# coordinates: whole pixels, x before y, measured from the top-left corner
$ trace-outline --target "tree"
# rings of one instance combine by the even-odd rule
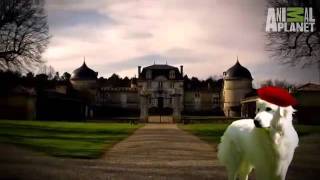
[[[1,0],[0,3],[0,69],[5,70],[29,70],[43,62],[41,58],[41,54],[45,49],[49,41],[48,27],[46,15],[44,11],[44,0]]]
[[[114,73],[114,74],[111,75],[108,79],[108,84],[109,84],[113,87],[119,87],[121,79],[120,76]]]
[[[38,74],[43,74],[47,75],[48,79],[50,80],[54,78],[56,74],[56,72],[52,66],[48,66],[44,64],[40,66],[38,70]]]
[[[61,79],[59,73],[60,72],[55,72],[55,74],[53,78],[54,80],[59,81]]]
[[[305,32],[280,32],[268,33],[267,36],[269,41],[267,43],[267,50],[272,51],[271,56],[278,58],[281,63],[287,65],[302,67],[303,68],[315,65],[317,65],[319,73],[319,82],[320,80],[320,0],[292,0],[288,1],[282,0],[268,0],[270,7],[286,7],[290,6],[309,7],[313,7],[313,13],[315,21],[315,31],[307,33]]]
[[[30,72],[29,71],[26,75],[26,78],[29,79],[33,79],[34,77],[34,73]]]
[[[296,85],[294,84],[292,84],[284,80],[279,80],[277,79],[273,80],[269,79],[264,81],[260,84],[261,87],[272,86],[282,87],[283,88],[288,89],[296,87]]]
[[[67,72],[64,72],[61,78],[63,79],[61,80],[68,81],[69,81],[71,77],[71,74]]]

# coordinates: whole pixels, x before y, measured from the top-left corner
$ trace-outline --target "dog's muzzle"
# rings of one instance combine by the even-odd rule
[[[255,127],[260,128],[262,127],[259,121],[257,120],[253,120],[255,125]]]

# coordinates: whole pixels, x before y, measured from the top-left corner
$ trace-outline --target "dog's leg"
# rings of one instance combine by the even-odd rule
[[[240,154],[236,147],[234,142],[230,139],[225,137],[219,147],[220,149],[218,156],[221,162],[226,166],[228,173],[228,179],[231,180],[236,180],[237,178],[237,173],[240,166],[241,161],[241,157],[238,155]]]
[[[281,175],[280,173],[281,177],[281,180],[285,180],[288,168],[291,162],[291,159],[293,158],[289,159],[281,163],[280,162],[281,169],[281,173],[280,171]]]
[[[249,175],[252,169],[252,166],[247,162],[243,161],[241,164],[238,172],[239,180],[246,180],[248,179],[248,175]]]

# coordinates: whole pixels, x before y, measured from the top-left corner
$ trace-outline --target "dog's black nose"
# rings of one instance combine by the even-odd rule
[[[260,128],[262,127],[259,121],[258,120],[254,120],[255,127]]]

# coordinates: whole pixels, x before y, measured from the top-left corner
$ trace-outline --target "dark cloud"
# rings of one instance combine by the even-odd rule
[[[105,14],[97,13],[99,12],[91,10],[81,11],[69,10],[65,10],[61,10],[49,11],[48,14],[48,20],[51,28],[57,29],[58,28],[63,28],[75,26],[80,25],[84,25],[92,27],[92,28],[97,27],[101,25],[112,25],[116,24],[115,20],[113,19],[109,16]]]

